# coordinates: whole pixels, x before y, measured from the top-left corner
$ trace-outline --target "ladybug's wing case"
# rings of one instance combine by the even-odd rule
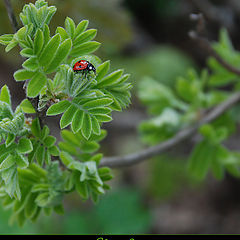
[[[74,71],[80,71],[86,69],[88,66],[88,62],[86,61],[81,61],[83,60],[76,62],[73,68]]]

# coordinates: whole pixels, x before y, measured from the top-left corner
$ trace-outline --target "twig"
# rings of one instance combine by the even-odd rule
[[[195,31],[191,31],[189,34],[190,37],[198,42],[201,47],[207,51],[209,55],[213,56],[223,67],[229,71],[238,75],[240,75],[240,69],[237,68],[233,66],[228,63],[215,51],[211,45],[211,43],[205,38],[198,35]]]
[[[222,114],[235,104],[240,101],[240,95],[239,91],[217,106],[206,115],[197,123],[193,126],[187,128],[180,131],[172,138],[152,147],[150,147],[142,151],[124,156],[108,157],[103,158],[99,166],[106,166],[114,168],[119,167],[124,167],[139,163],[144,160],[148,159],[152,157],[160,154],[168,150],[181,142],[186,139],[190,137],[197,132],[198,128],[204,124],[211,122]]]
[[[16,32],[17,32],[19,28],[14,12],[11,4],[10,0],[4,0],[5,6],[7,10],[8,14],[12,27],[15,33]]]
[[[207,19],[208,19],[211,21],[219,23],[219,25],[224,26],[231,30],[231,31],[235,30],[234,18],[234,14],[233,9],[229,7],[226,5],[222,7],[217,7],[208,0],[190,0],[199,10],[199,11],[203,12]]]
[[[189,33],[189,37],[197,42],[200,46],[202,48],[210,55],[214,57],[223,67],[229,71],[238,75],[240,75],[240,69],[233,66],[227,62],[216,52],[207,38],[203,36],[205,31],[206,31],[205,26],[205,21],[204,17],[202,13],[198,13],[200,14],[190,14],[190,19],[194,21],[197,21],[196,27],[196,31],[190,31]]]

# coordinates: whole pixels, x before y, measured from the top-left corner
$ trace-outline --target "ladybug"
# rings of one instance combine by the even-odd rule
[[[92,65],[94,64],[92,64],[86,60],[79,60],[79,61],[75,63],[73,67],[73,71],[77,73],[80,72],[81,72],[86,75],[88,73],[91,71],[93,71],[96,75],[96,70],[94,66]]]

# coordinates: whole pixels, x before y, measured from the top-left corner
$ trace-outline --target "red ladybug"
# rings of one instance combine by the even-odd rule
[[[93,71],[96,75],[96,70],[94,66],[89,62],[85,60],[79,60],[79,61],[75,63],[73,67],[73,71],[77,73],[80,72],[81,72],[86,75],[88,72]]]

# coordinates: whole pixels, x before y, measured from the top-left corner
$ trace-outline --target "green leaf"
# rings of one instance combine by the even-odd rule
[[[35,36],[33,50],[35,54],[35,55],[39,55],[39,54],[41,51],[43,47],[44,41],[44,37],[43,33],[41,29],[38,29]]]
[[[35,214],[34,214],[32,218],[31,216],[31,220],[33,223],[36,222],[41,212],[42,208],[39,207],[35,204],[37,206],[37,210]]]
[[[16,81],[22,81],[30,79],[34,76],[35,73],[31,71],[29,71],[25,69],[21,69],[19,70],[14,73],[14,77]]]
[[[15,157],[16,163],[18,166],[18,167],[24,169],[22,168],[27,168],[29,164],[27,157],[24,156],[20,154],[17,154]]]
[[[95,161],[98,166],[103,156],[104,155],[100,153],[95,155],[89,160],[91,161]]]
[[[16,40],[21,41],[19,40],[24,40],[26,36],[27,31],[27,27],[25,26],[21,28],[20,28],[14,36]]]
[[[13,134],[9,133],[5,143],[6,147],[10,146],[15,140],[16,136]]]
[[[13,196],[17,199],[20,200],[21,196],[20,187],[19,189],[18,174],[16,164],[12,165],[12,166],[1,173],[3,179],[5,183],[5,189],[7,193],[8,193],[10,197],[14,197]]]
[[[15,47],[18,43],[18,41],[13,38],[9,43],[5,49],[6,52],[8,52]]]
[[[55,144],[56,140],[56,138],[52,136],[47,136],[44,140],[44,142],[45,146],[49,148],[50,147],[51,147]]]
[[[78,132],[82,127],[84,116],[85,112],[84,114],[84,111],[79,110],[78,109],[74,115],[73,120],[71,126],[71,128],[73,132],[74,133]]]
[[[48,203],[49,194],[48,192],[44,192],[44,193],[39,194],[35,200],[35,203],[40,207],[46,207],[46,206]]]
[[[108,72],[110,68],[110,61],[107,61],[98,66],[96,72],[97,72],[96,81],[99,82]]]
[[[75,24],[73,20],[71,18],[67,17],[65,21],[65,27],[67,34],[68,32],[69,37],[73,39],[75,32]]]
[[[12,155],[8,155],[4,161],[0,164],[0,172],[1,172],[12,167],[15,163],[15,160],[13,156]]]
[[[40,119],[36,118],[32,121],[31,131],[34,136],[40,138],[41,136],[41,129],[40,125],[39,120]]]
[[[78,181],[75,182],[75,185],[76,189],[80,196],[84,199],[88,199],[89,195],[88,188],[86,181],[82,182],[79,181],[79,178]]]
[[[48,116],[57,115],[62,113],[72,104],[69,101],[65,100],[62,101],[53,105],[48,109],[47,114]]]
[[[33,148],[32,144],[30,140],[26,138],[21,138],[19,141],[17,148],[17,150],[18,152],[23,154],[30,153],[33,149]]]
[[[44,159],[46,164],[49,165],[51,162],[51,154],[49,150],[47,149],[46,148]]]
[[[99,98],[101,99],[96,99],[89,101],[81,106],[85,109],[91,109],[99,107],[109,106],[113,101],[112,99],[108,98]]]
[[[87,141],[83,143],[81,147],[80,147],[83,152],[86,153],[92,153],[98,150],[100,146],[97,142],[91,141]]]
[[[5,35],[1,35],[0,38],[0,44],[7,45],[11,42],[14,36],[14,34],[3,34]]]
[[[92,129],[95,134],[100,135],[101,133],[100,125],[97,119],[93,116],[91,117],[92,123]]]
[[[82,139],[82,137],[68,130],[63,130],[62,129],[61,134],[62,139],[63,139],[67,142],[74,146],[80,146],[80,142]]]
[[[96,114],[95,117],[99,122],[108,122],[112,121],[112,117],[108,115],[104,114]]]
[[[90,136],[92,131],[92,124],[91,117],[87,114],[85,114],[83,121],[83,125],[81,131],[83,135],[86,139],[89,139]]]
[[[213,156],[215,153],[213,146],[211,146],[207,141],[203,141],[197,145],[194,149],[191,155],[189,162],[189,169],[190,173],[198,179],[201,180],[203,180],[207,173],[212,162]]]
[[[57,34],[56,35],[52,37],[43,50],[39,58],[39,63],[45,68],[49,67],[48,66],[52,61],[59,46],[60,42],[60,36],[61,35]]]
[[[97,32],[97,30],[95,29],[90,29],[86,31],[79,35],[78,36],[78,37],[74,39],[73,44],[75,46],[79,45],[85,42],[87,42],[91,40],[96,36]]]
[[[49,129],[45,124],[43,128],[41,131],[41,138],[40,136],[41,140],[45,140],[45,139],[49,134],[50,130]]]
[[[45,149],[44,146],[40,145],[37,149],[36,154],[36,159],[39,165],[42,166],[44,162],[45,153]]]
[[[65,166],[67,166],[73,162],[74,162],[74,160],[69,153],[62,151],[61,150],[60,156],[61,160]]]
[[[95,108],[89,109],[88,111],[89,113],[94,115],[99,114],[107,114],[111,113],[112,110],[110,108],[106,107],[97,107]]]
[[[11,105],[11,96],[8,88],[7,85],[5,85],[1,88],[0,97],[0,101],[5,102],[10,105]]]
[[[53,147],[48,148],[49,153],[53,156],[59,156],[59,149],[55,146],[51,146]]]
[[[46,183],[38,183],[37,185],[36,183],[32,189],[32,192],[35,192],[33,193],[37,192],[48,191],[50,184]]]
[[[73,105],[71,105],[65,112],[61,118],[60,123],[60,125],[61,129],[66,127],[71,123],[75,113],[77,110],[77,108]]]
[[[50,73],[56,70],[56,69],[68,55],[70,51],[72,46],[72,42],[71,39],[67,39],[61,44],[57,50],[57,51],[52,61],[48,66],[46,70],[46,73]]]
[[[110,74],[101,80],[97,85],[98,88],[99,86],[99,88],[113,85],[122,75],[123,74],[123,70],[119,70],[115,71]]]
[[[59,33],[61,37],[61,41],[63,42],[65,40],[69,38],[68,34],[65,29],[61,27],[57,27],[56,32],[57,33]]]
[[[36,97],[40,92],[45,85],[47,81],[47,78],[45,74],[41,72],[37,72],[30,81],[27,88],[27,95],[32,98]]]
[[[43,29],[44,41],[44,45],[45,45],[49,42],[50,38],[50,30],[47,24],[45,24]]]
[[[23,112],[30,114],[32,114],[36,112],[31,103],[28,99],[25,99],[21,102],[20,107],[22,108]]]
[[[85,31],[87,29],[89,22],[88,20],[82,20],[77,26],[75,31],[74,38],[75,38]]]
[[[148,77],[144,77],[141,81],[139,85],[139,94],[138,94],[141,101],[148,106],[150,112],[154,114],[158,114],[162,112],[165,107],[174,107],[181,110],[186,111],[186,110],[188,106],[183,102],[179,99],[176,96],[170,88],[166,86],[161,83],[156,81],[153,79]],[[115,93],[114,96],[120,100],[118,94]]]
[[[21,50],[20,54],[21,56],[29,58],[34,56],[34,53],[32,48],[23,48],[25,49]]]
[[[228,70],[223,71],[219,72],[214,72],[214,73],[210,75],[208,85],[214,87],[222,87],[228,85],[232,83],[237,82],[237,78],[235,74],[227,71]]]
[[[21,65],[27,70],[30,71],[36,71],[39,67],[38,62],[37,64],[37,59],[36,57],[32,57],[28,59]]]
[[[35,203],[35,201],[37,194],[29,194],[29,197],[27,199],[26,205],[24,209],[25,216],[30,219],[36,214],[38,207]]]
[[[90,41],[92,42],[88,42],[81,44],[75,48],[73,48],[70,54],[71,56],[76,57],[83,55],[89,54],[94,52],[99,48],[101,44],[95,41]]]

